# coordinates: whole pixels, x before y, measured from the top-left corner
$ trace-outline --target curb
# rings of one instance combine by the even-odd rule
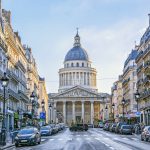
[[[6,150],[11,148],[15,148],[15,144],[12,144],[7,146],[1,147],[0,146],[0,150]]]

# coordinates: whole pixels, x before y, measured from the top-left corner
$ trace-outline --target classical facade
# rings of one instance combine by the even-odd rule
[[[150,13],[149,15],[149,25],[146,30],[142,37],[141,36],[140,44],[138,46],[138,56],[136,57],[137,69],[137,88],[140,94],[140,97],[138,101],[138,109],[141,113],[140,121],[147,125],[150,125]]]
[[[125,110],[126,118],[130,119],[131,121],[136,122],[136,118],[137,118],[136,114],[137,110],[137,103],[135,97],[136,90],[137,74],[136,72],[137,66],[135,62],[135,58],[137,57],[137,50],[135,49],[133,50],[132,50],[125,62],[124,64],[123,75],[122,87],[123,89],[123,96],[125,100]]]
[[[65,123],[70,124],[73,122],[82,122],[89,123],[93,124],[96,120],[100,119],[100,110],[101,104],[103,104],[109,99],[109,95],[104,93],[105,97],[105,101],[104,102],[101,95],[103,94],[98,93],[97,88],[96,77],[97,73],[96,69],[92,67],[92,64],[89,58],[86,50],[81,47],[80,38],[80,37],[77,30],[77,34],[74,38],[74,43],[73,48],[68,51],[65,57],[64,63],[64,67],[60,69],[59,70],[59,88],[58,93],[53,94],[49,94],[49,103],[54,102],[54,106],[55,110],[56,108],[54,121],[62,121]]]

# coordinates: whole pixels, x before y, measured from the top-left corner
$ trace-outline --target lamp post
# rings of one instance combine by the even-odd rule
[[[114,112],[115,104],[113,102],[112,106],[113,112],[113,122],[114,120]]]
[[[45,107],[45,103],[43,99],[41,103],[42,108],[42,112],[45,112],[45,119],[44,117],[45,121],[44,124],[46,124],[46,113],[44,105]]]
[[[124,111],[125,101],[124,96],[122,100],[122,104],[123,110],[122,108],[123,112],[122,111],[123,114],[123,123],[124,121]]]
[[[51,110],[52,106],[50,102],[49,106],[50,114],[50,125],[51,123]]]
[[[140,92],[139,94],[138,89],[135,94],[135,99],[137,103],[137,113],[138,111],[138,103],[140,96]]]
[[[5,95],[5,88],[8,86],[9,80],[7,77],[5,72],[4,71],[4,76],[1,78],[2,86],[4,89],[4,93],[3,106],[3,118],[2,123],[1,136],[1,145],[4,145],[2,146],[6,145],[6,133],[5,120],[5,98],[6,100]]]
[[[106,112],[106,120],[107,118],[107,112],[108,108],[106,104],[105,108]]]
[[[138,113],[138,104],[140,96],[140,93],[138,92],[138,88],[135,94],[135,99],[137,103],[137,113]],[[137,116],[137,123],[139,119],[138,118]],[[138,114],[137,114],[137,115],[138,115]]]
[[[56,112],[56,108],[54,106],[54,121],[56,124],[56,114],[57,116]]]
[[[33,123],[34,111],[33,106],[34,108],[35,101],[35,97],[34,90],[30,96],[30,98],[32,105],[31,113],[32,117],[32,125]]]

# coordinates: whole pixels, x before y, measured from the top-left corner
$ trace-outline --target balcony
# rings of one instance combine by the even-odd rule
[[[136,60],[136,64],[137,62],[143,55],[143,51],[140,51],[135,60]]]
[[[148,76],[146,76],[143,81],[144,86],[145,85],[150,83],[150,77]]]
[[[20,96],[21,100],[24,100],[25,102],[29,102],[29,98],[27,96],[23,91],[19,90],[18,93]]]
[[[127,72],[137,66],[129,66],[129,68],[128,66],[126,70],[124,70],[123,75],[124,77]]]
[[[12,97],[18,101],[20,100],[20,98],[18,94],[18,93],[15,92],[11,89],[8,90],[9,96],[10,97]]]
[[[149,97],[150,95],[150,89],[146,90],[145,90],[141,93],[140,94],[140,98],[144,99],[145,98]]]
[[[21,68],[23,71],[24,72],[26,72],[26,69],[21,61],[20,60],[17,62],[17,66]]]
[[[123,80],[122,85],[125,86],[130,80],[130,78]]]
[[[3,87],[1,90],[0,88],[0,97],[3,97],[4,93]],[[6,91],[5,89],[5,98],[8,99],[9,98],[8,93],[7,89]]]
[[[150,46],[147,46],[149,47],[145,49],[143,53],[143,58],[147,56],[149,54],[150,50]]]
[[[150,61],[149,60],[144,63],[144,67],[145,71],[150,70]],[[150,72],[149,71],[149,73],[150,73]]]
[[[141,72],[142,68],[143,68],[143,64],[141,64],[137,69],[137,73]]]
[[[1,37],[0,38],[0,47],[2,47],[2,48],[6,53],[8,49],[8,47],[7,46]]]
[[[137,87],[138,86],[142,85],[143,81],[143,79],[138,79],[137,83]]]

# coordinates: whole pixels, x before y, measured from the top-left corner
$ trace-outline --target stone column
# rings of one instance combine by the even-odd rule
[[[64,101],[63,104],[63,114],[64,122],[66,125],[66,101]]]
[[[91,124],[93,124],[94,112],[94,101],[91,101]]]
[[[76,120],[75,117],[75,101],[72,101],[72,117],[74,124]]]
[[[82,101],[82,118],[84,124],[84,101]]]

